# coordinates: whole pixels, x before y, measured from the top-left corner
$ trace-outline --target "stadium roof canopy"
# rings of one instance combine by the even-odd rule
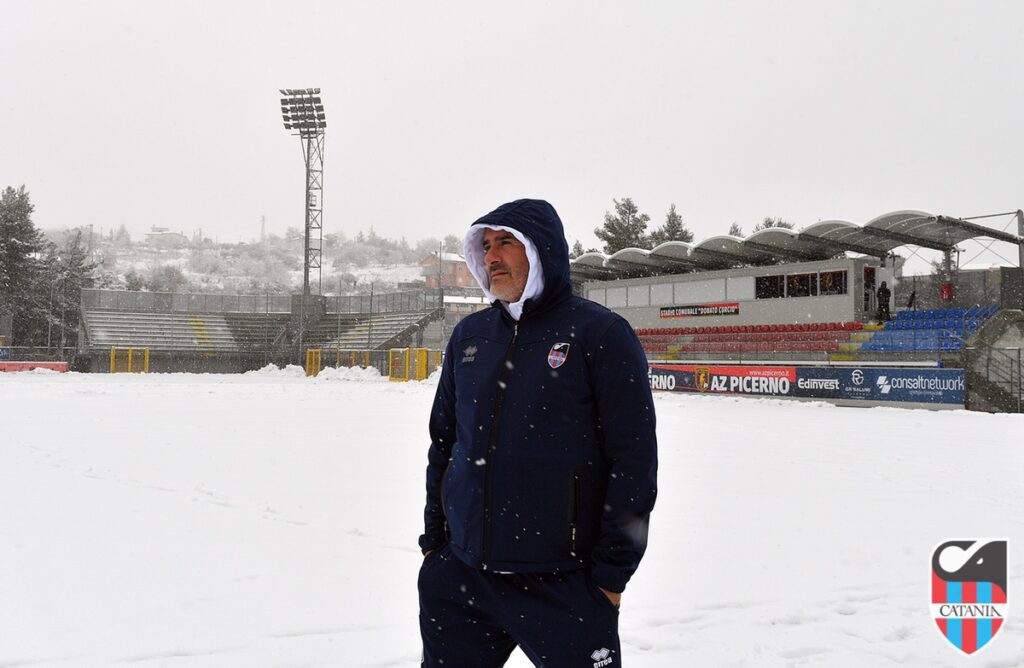
[[[724,235],[711,237],[694,244],[676,241],[665,242],[651,249],[626,248],[610,255],[597,252],[585,253],[572,262],[572,273],[583,279],[608,280],[733,268],[742,266],[825,260],[850,252],[862,255],[884,258],[901,246],[913,245],[944,252],[952,251],[958,243],[972,238],[985,237],[1018,245],[1024,244],[1024,239],[1016,235],[988,228],[963,219],[912,210],[885,213],[862,225],[840,220],[828,220],[815,223],[799,231],[775,227],[758,231],[745,238]]]

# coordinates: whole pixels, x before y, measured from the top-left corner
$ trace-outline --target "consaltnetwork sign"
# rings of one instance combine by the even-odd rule
[[[883,394],[888,393],[891,389],[904,390],[931,391],[963,391],[965,387],[963,376],[951,377],[944,378],[923,376],[899,377],[889,377],[882,375],[877,378],[877,385]]]

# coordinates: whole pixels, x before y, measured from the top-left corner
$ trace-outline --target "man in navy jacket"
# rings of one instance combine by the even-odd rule
[[[645,552],[649,517],[655,501],[657,460],[654,411],[644,352],[629,323],[608,309],[572,294],[567,243],[558,213],[544,200],[519,200],[504,205],[473,223],[463,243],[467,264],[493,306],[465,318],[455,327],[448,345],[429,424],[431,440],[426,477],[425,531],[418,542],[425,555],[419,578],[421,632],[424,645],[423,666],[451,668],[501,666],[518,645],[536,666],[621,666],[617,621],[619,598]]]

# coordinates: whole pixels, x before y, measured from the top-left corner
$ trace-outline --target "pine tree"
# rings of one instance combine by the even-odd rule
[[[581,242],[577,239],[572,247],[569,255],[570,259],[575,259],[581,256],[585,252]]]
[[[648,215],[640,213],[638,208],[631,198],[627,197],[619,201],[613,199],[616,215],[606,212],[604,218],[604,224],[600,227],[595,229],[594,233],[599,239],[605,242],[604,250],[605,254],[611,254],[624,248],[634,247],[639,248],[650,248],[650,239],[646,234],[647,225],[650,219]]]
[[[694,236],[692,232],[686,228],[682,218],[677,212],[675,204],[671,204],[664,224],[650,235],[651,242],[653,246],[669,241],[675,241],[692,242]]]
[[[462,239],[458,236],[449,234],[444,237],[443,244],[443,251],[447,253],[452,253],[461,255],[462,251]]]
[[[43,265],[40,259],[45,243],[42,235],[33,223],[31,218],[34,208],[25,187],[21,186],[18,190],[7,186],[0,197],[0,309],[5,309],[13,315],[12,337],[17,345],[31,345],[39,342],[40,331],[45,328],[47,287],[41,279]]]
[[[742,238],[745,236],[740,225],[734,221],[730,227],[728,233],[731,236]]]
[[[61,348],[77,345],[77,337],[81,314],[81,293],[83,288],[93,287],[96,266],[89,258],[88,250],[83,242],[81,230],[77,230],[66,239],[62,248],[50,243],[46,252],[44,281],[49,288],[47,335],[47,343]]]
[[[762,222],[755,226],[753,232],[757,232],[765,229],[774,228],[794,229],[794,224],[784,221],[781,217],[775,218],[765,216]]]

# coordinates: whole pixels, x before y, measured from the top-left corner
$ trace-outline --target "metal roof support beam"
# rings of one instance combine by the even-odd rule
[[[811,241],[842,251],[850,251],[882,259],[886,258],[889,252],[881,249],[864,246],[858,244],[835,240],[828,238],[804,234],[802,233],[797,235],[800,240]]]
[[[614,276],[618,273],[613,269],[602,266],[598,266],[587,264],[578,264],[574,262],[569,265],[571,270],[589,274]]]
[[[653,253],[649,256],[660,262],[668,263],[678,268],[691,270],[700,266],[691,261],[655,253]]]
[[[627,272],[637,271],[640,272],[640,276],[651,276],[658,275],[658,268],[649,265],[633,262],[616,258],[607,260],[611,264],[610,268],[614,270],[617,265],[628,265],[626,266],[636,269],[626,269]]]
[[[716,259],[729,263],[730,265],[750,263],[750,258],[744,256],[732,254],[724,251],[708,249],[704,247],[694,248],[694,254],[698,256],[704,254]]]
[[[978,235],[1014,244],[1024,244],[1024,239],[1008,233],[996,230],[979,225],[960,219],[940,215],[937,219],[941,222]]]
[[[817,261],[822,259],[819,255],[815,255],[797,250],[793,249],[785,249],[765,244],[745,240],[743,243],[744,246],[772,256],[783,258],[794,258],[803,261]]]
[[[586,280],[597,280],[601,281],[608,280],[618,280],[622,276],[611,270],[585,266],[576,267],[574,264],[570,269],[571,275],[579,279]]]
[[[1018,233],[1022,239],[1024,236],[1024,211],[1018,210],[1016,214],[1018,225]],[[1019,244],[1019,267],[1024,274],[1024,244]]]
[[[866,226],[862,228],[862,232],[869,235],[901,242],[904,245],[914,245],[924,247],[943,252],[950,250],[954,247],[954,244],[944,244],[921,237],[914,236],[877,228]]]

